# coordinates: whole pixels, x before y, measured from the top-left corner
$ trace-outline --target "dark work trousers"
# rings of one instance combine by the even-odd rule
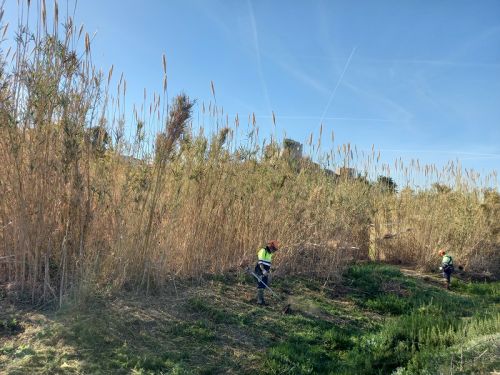
[[[264,289],[267,287],[264,284],[264,283],[269,286],[268,280],[268,276],[266,276],[260,275],[259,277],[261,278],[262,282],[258,282],[257,287],[259,289]]]
[[[451,279],[451,275],[453,271],[452,269],[448,269],[450,270],[443,271],[443,277],[446,279],[447,283],[450,283]]]
[[[264,276],[262,273],[262,271],[259,266],[260,265],[256,265],[255,270],[256,275],[263,281],[261,282],[257,282],[257,288],[260,289],[265,289],[266,287],[264,284],[264,283],[269,286],[268,277],[269,276]]]

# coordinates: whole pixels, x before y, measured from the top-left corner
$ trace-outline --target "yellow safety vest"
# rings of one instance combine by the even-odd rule
[[[272,261],[273,253],[267,251],[266,248],[262,248],[258,251],[257,256],[258,254],[258,263],[263,265],[266,266],[271,267]]]
[[[451,256],[447,255],[444,255],[442,260],[442,264],[444,265],[451,266],[453,265],[453,261]]]

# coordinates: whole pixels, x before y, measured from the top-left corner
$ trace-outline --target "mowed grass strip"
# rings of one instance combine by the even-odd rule
[[[462,368],[463,373],[479,373],[498,367],[495,352],[498,348],[500,322],[497,293],[498,283],[466,283],[456,280],[453,285],[455,291],[449,292],[424,279],[405,276],[395,267],[378,264],[364,264],[351,267],[345,274],[342,284],[326,285],[322,282],[301,278],[275,279],[274,286],[276,291],[286,297],[291,305],[291,314],[281,314],[281,301],[270,297],[271,306],[264,308],[253,305],[254,285],[250,278],[216,277],[202,283],[181,288],[177,296],[162,294],[147,298],[129,294],[90,297],[84,304],[69,304],[59,311],[40,313],[11,310],[1,319],[16,319],[20,329],[2,333],[0,344],[0,366],[9,374],[37,373],[86,374],[96,373],[173,374],[246,373],[289,374],[417,374],[444,371],[452,362]]]

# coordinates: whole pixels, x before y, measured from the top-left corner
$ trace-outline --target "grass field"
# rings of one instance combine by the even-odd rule
[[[452,292],[445,291],[434,276],[415,277],[410,273],[391,266],[367,263],[353,266],[345,274],[341,284],[327,285],[313,280],[289,277],[272,281],[274,288],[291,306],[291,313],[283,315],[281,310],[285,302],[269,297],[270,306],[262,308],[254,305],[254,284],[246,274],[233,273],[211,278],[195,285],[176,285],[177,293],[143,297],[130,293],[90,296],[76,304],[69,303],[60,310],[30,310],[1,301],[0,372],[8,374],[186,374],[392,374],[488,374],[495,369],[500,370],[500,316],[498,307],[500,302],[500,283],[470,283],[454,280]]]

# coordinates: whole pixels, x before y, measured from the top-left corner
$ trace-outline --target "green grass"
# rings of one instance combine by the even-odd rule
[[[498,283],[465,283],[454,279],[452,292],[446,291],[434,281],[405,276],[398,268],[379,264],[364,264],[351,267],[347,272],[342,285],[324,285],[318,281],[290,277],[273,281],[274,290],[288,298],[292,314],[281,315],[282,301],[269,297],[270,307],[262,308],[254,305],[254,283],[243,275],[212,278],[204,285],[180,287],[177,296],[160,295],[144,299],[131,295],[92,297],[84,304],[69,305],[56,312],[36,313],[13,310],[0,318],[4,327],[20,327],[0,335],[0,368],[5,368],[8,374],[40,373],[81,374],[223,374],[420,374],[449,373],[453,363],[455,373],[486,373],[500,367],[498,361],[500,318],[498,311]]]
[[[332,346],[338,346],[334,353],[322,351],[333,343],[328,344],[318,335],[298,343],[295,336],[270,352],[269,373],[276,374],[285,369],[285,373],[302,374],[306,373],[387,374],[396,371],[407,374],[434,373],[450,362],[444,359],[442,353],[455,354],[459,349],[463,354],[463,349],[469,342],[489,336],[500,331],[500,316],[498,312],[498,283],[464,283],[456,280],[452,283],[455,291],[450,293],[441,288],[417,279],[409,278],[392,266],[372,264],[351,267],[346,274],[345,282],[348,291],[345,297],[360,308],[383,316],[383,320],[375,327],[366,327],[361,333],[351,326],[340,335],[341,340]],[[468,366],[462,363],[461,368],[472,373],[500,368],[497,362],[479,361],[480,367]],[[497,336],[488,350],[498,352],[500,344]],[[300,356],[296,348],[308,347],[303,352],[306,356]]]

